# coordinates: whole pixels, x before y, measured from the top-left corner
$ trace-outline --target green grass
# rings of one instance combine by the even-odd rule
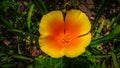
[[[120,0],[102,0],[98,2],[96,1],[98,0],[94,0],[95,5],[97,9],[94,8],[95,12],[96,11],[94,20],[92,22],[91,20],[92,30],[91,29],[92,36],[92,40],[90,44],[86,49],[86,52],[78,57],[74,58],[69,58],[65,57],[59,58],[58,59],[52,58],[46,55],[40,50],[38,42],[39,35],[40,35],[38,31],[40,20],[42,16],[52,10],[56,10],[58,9],[62,11],[64,10],[73,9],[78,9],[77,7],[81,4],[83,0],[72,1],[72,0],[67,1],[67,0],[62,1],[56,0],[57,1],[41,0],[34,0],[24,1],[23,5],[20,1],[10,0],[1,0],[0,3],[0,68],[19,68],[17,67],[24,68],[119,68],[120,66],[120,20],[120,16],[118,8],[120,4]],[[117,4],[114,8],[110,9],[108,5],[109,4],[114,5],[112,4],[117,3]],[[35,50],[39,51],[39,54],[33,55],[32,55],[34,51],[34,48],[36,48]],[[108,13],[106,9],[108,9],[114,12]],[[26,10],[20,10],[22,6]],[[104,15],[107,14],[107,16]],[[61,3],[63,4],[58,4]],[[57,6],[59,7],[54,7]]]

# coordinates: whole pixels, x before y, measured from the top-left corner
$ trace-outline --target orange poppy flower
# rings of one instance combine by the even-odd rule
[[[50,56],[54,58],[58,58],[63,56],[72,57],[70,58],[76,57],[80,55],[84,52],[85,52],[85,49],[89,44],[91,40],[91,33],[89,32],[91,28],[91,26],[90,22],[88,18],[84,13],[79,10],[71,9],[73,10],[68,11],[66,14],[65,21],[63,15],[61,11],[52,11],[42,17],[39,27],[39,31],[41,35],[40,35],[39,39],[39,43],[41,50]]]

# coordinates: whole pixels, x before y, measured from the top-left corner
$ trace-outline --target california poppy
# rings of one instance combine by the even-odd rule
[[[85,13],[81,12],[83,11],[73,9],[71,10],[66,12],[65,20],[61,11],[52,11],[42,17],[41,21],[39,25],[39,31],[40,35],[39,39],[39,43],[41,50],[50,56],[54,58],[58,58],[63,56],[72,57],[70,58],[76,57],[80,55],[84,52],[85,52],[85,49],[89,44],[91,40],[91,32],[90,34],[91,25],[89,20]]]

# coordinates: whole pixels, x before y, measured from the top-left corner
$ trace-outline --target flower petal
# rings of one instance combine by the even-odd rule
[[[64,56],[64,45],[62,45],[61,40],[62,42],[62,38],[64,34],[64,23],[63,16],[61,11],[53,11],[43,16],[40,23],[39,30],[39,31],[41,35],[40,34],[39,42],[41,50],[50,56],[56,58]]]
[[[50,12],[42,17],[39,27],[39,33],[40,33],[42,37],[50,36],[51,35],[55,35],[56,34],[57,35],[59,33],[63,33],[64,31],[64,21],[63,16],[61,11],[54,11]]]
[[[65,47],[64,46],[61,42],[60,40],[63,38],[60,38],[60,35],[59,38],[52,37],[40,38],[39,41],[40,46],[41,50],[50,56],[54,58],[58,58],[64,56],[64,51]]]
[[[65,22],[65,28],[66,32],[65,30],[66,33],[71,35],[72,36],[77,36],[85,34],[89,32],[91,28],[91,26],[90,22],[88,18],[85,14],[86,13],[81,12],[80,10],[76,10],[72,9],[73,10],[68,11],[66,15]]]
[[[73,58],[74,57],[76,57],[82,54],[85,50],[85,49],[89,44],[91,40],[91,33],[87,33],[89,34],[79,37],[75,37],[77,38],[72,39],[68,45],[66,45],[65,54],[65,56]]]

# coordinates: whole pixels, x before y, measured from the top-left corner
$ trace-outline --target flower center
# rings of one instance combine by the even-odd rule
[[[71,41],[69,39],[65,39],[64,37],[63,42],[65,44],[67,44]]]
[[[62,42],[65,46],[70,44],[70,43],[72,39],[70,36],[65,36],[62,38]]]

